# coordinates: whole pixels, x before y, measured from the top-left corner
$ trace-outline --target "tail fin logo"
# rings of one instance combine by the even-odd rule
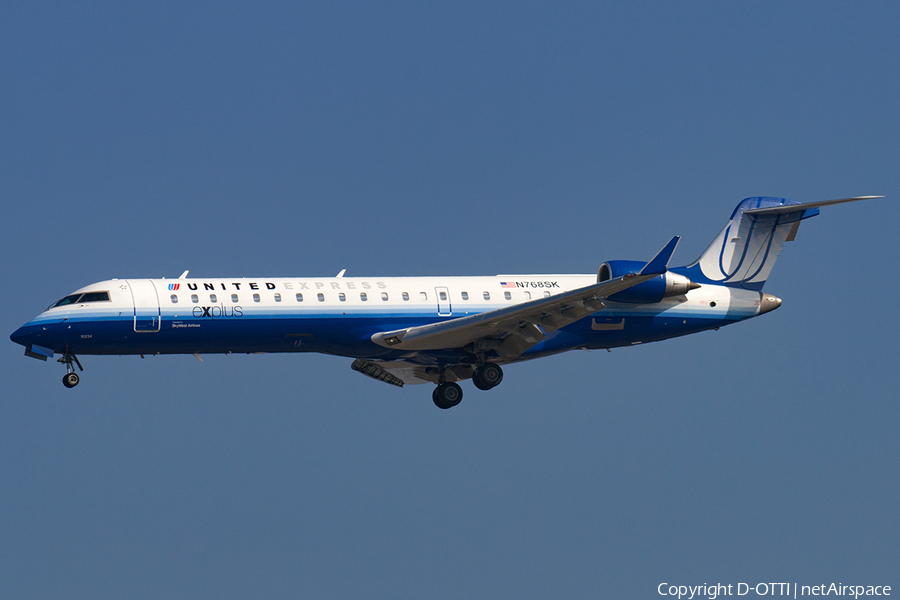
[[[766,207],[791,205],[800,203],[780,198],[757,197],[745,199],[737,206],[729,222],[692,267],[699,267],[704,278],[711,282],[757,290],[762,288],[772,269],[784,243],[792,239],[800,222],[805,216],[805,209],[792,212],[782,212],[775,214],[747,214],[746,211]]]

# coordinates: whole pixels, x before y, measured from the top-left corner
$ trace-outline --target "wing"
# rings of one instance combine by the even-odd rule
[[[604,308],[603,299],[665,273],[667,264],[679,240],[677,235],[638,273],[595,284],[546,298],[539,299],[479,314],[427,325],[373,334],[371,338],[374,343],[389,348],[401,350],[420,351],[461,348],[473,343],[478,351],[495,350],[505,361],[514,359],[555,331]]]

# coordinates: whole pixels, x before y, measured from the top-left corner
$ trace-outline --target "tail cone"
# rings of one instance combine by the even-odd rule
[[[766,293],[760,293],[760,300],[759,315],[761,315],[776,309],[780,307],[782,303],[782,300],[776,296]]]

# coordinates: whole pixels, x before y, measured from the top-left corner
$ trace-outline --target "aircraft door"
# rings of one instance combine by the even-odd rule
[[[436,287],[435,290],[437,300],[438,316],[448,316],[452,315],[450,297],[448,288],[444,287]]]
[[[156,289],[152,281],[144,279],[144,280],[128,280],[134,304],[134,332],[158,332],[160,328],[160,306]]]

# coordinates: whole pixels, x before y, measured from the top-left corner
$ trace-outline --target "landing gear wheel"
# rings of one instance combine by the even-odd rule
[[[499,366],[493,363],[486,363],[477,369],[473,377],[473,382],[478,389],[484,390],[488,390],[500,384],[503,378],[503,371]]]
[[[63,383],[65,387],[70,388],[75,387],[79,382],[79,377],[75,371],[74,365],[77,365],[79,370],[83,371],[83,367],[75,355],[67,352],[57,361],[66,365],[67,372],[63,379]]]
[[[68,388],[73,388],[78,384],[80,379],[77,373],[71,372],[64,375],[63,380],[63,385]]]
[[[477,373],[473,376],[472,381],[476,388],[480,390],[485,391],[490,390],[492,386],[485,384],[480,377],[479,377]]]
[[[444,409],[448,409],[457,405],[461,402],[463,395],[461,387],[456,382],[447,382],[438,385],[433,392],[433,401],[438,408]]]

